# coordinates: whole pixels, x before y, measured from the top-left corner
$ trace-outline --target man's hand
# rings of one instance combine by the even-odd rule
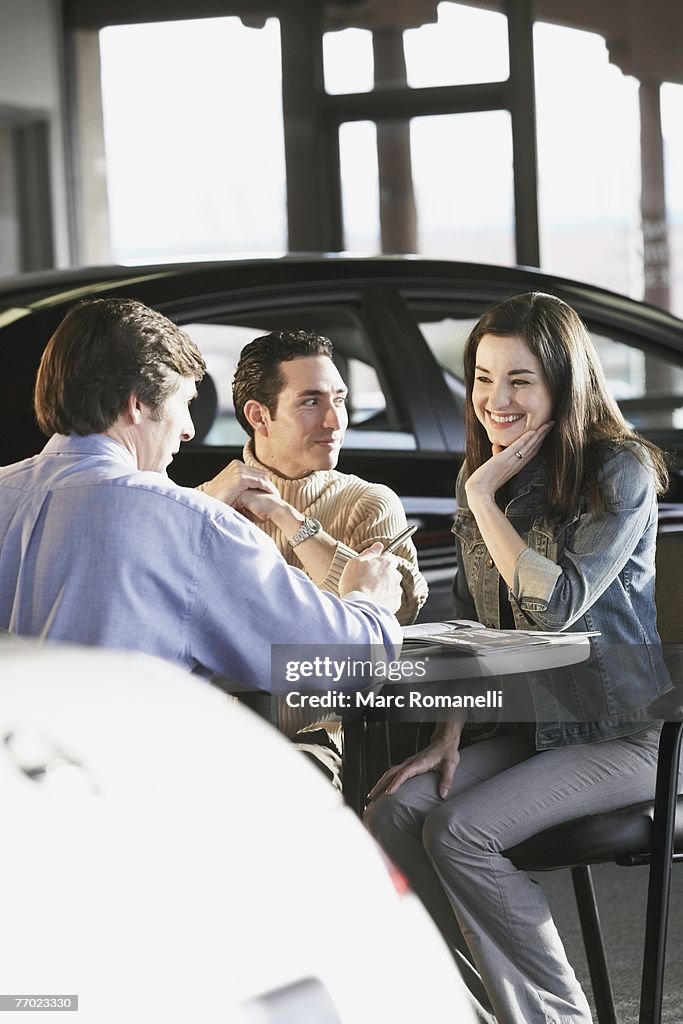
[[[267,473],[260,468],[247,466],[239,460],[233,460],[218,474],[214,478],[203,485],[203,492],[233,507],[239,504],[243,493],[247,490],[251,489],[277,495],[277,490],[268,477]]]
[[[435,731],[432,741],[425,749],[406,759],[402,764],[394,766],[386,771],[368,794],[368,799],[371,800],[383,794],[392,794],[398,791],[401,785],[409,779],[428,772],[439,772],[439,794],[443,800],[448,796],[460,758],[459,749],[460,737],[467,713],[463,713],[462,717],[438,727]]]
[[[383,551],[383,544],[377,542],[357,556],[349,560],[345,566],[339,581],[339,593],[342,597],[353,591],[358,591],[395,613],[400,607],[402,594],[401,589],[402,578],[398,568],[398,559],[393,554]]]
[[[271,493],[266,491],[249,488],[240,494],[236,507],[255,521],[268,521],[272,519],[279,526],[279,515],[288,511],[293,518],[295,514],[292,509],[277,492]],[[294,520],[294,530],[300,525],[301,517]]]
[[[279,493],[273,494],[250,489],[243,492],[237,505],[237,509],[255,522],[270,522],[280,531],[289,543],[305,521],[305,516],[284,500]],[[296,546],[295,553],[309,577],[318,585],[323,582],[328,573],[333,560],[336,548],[336,541],[322,529]]]

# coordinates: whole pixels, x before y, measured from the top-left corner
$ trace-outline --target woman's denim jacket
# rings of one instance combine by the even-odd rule
[[[516,562],[513,587],[508,591],[516,628],[552,631],[599,631],[601,635],[591,640],[591,659],[573,666],[528,674],[536,721],[536,745],[538,749],[630,735],[652,724],[646,711],[651,702],[672,686],[662,659],[654,601],[654,567],[657,521],[655,480],[644,449],[632,443],[607,453],[599,479],[610,511],[601,517],[590,513],[584,502],[577,516],[551,521],[543,513],[545,468],[539,456],[513,478],[505,514],[528,546]],[[495,629],[499,627],[499,574],[485,546],[465,494],[466,467],[462,468],[456,486],[458,509],[454,525],[458,570],[454,588],[456,617],[473,618]]]

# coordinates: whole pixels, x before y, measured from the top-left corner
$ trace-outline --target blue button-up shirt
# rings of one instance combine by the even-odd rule
[[[39,455],[0,470],[0,626],[22,635],[151,653],[194,670],[219,673],[246,685],[269,690],[271,678],[271,644],[374,644],[386,646],[391,657],[402,635],[394,614],[356,593],[342,600],[318,590],[302,571],[288,567],[270,539],[233,509],[199,492],[177,486],[162,474],[138,471],[133,456],[113,438],[96,434],[87,436],[54,436]]]

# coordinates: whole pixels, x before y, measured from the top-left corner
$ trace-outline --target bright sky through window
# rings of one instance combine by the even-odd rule
[[[106,28],[101,34],[107,172],[114,259],[129,261],[224,255],[239,251],[285,250],[287,237],[279,23],[272,17],[261,30],[245,28],[237,17]],[[542,257],[545,268],[637,295],[640,287],[633,240],[639,229],[639,144],[638,83],[610,63],[603,38],[538,22],[534,29]],[[498,113],[419,118],[411,123],[411,143],[421,252],[494,262],[512,262],[512,169],[508,114]],[[500,14],[447,2],[439,3],[439,22],[404,33],[408,82],[413,87],[504,79],[508,72],[506,19]],[[367,250],[379,249],[377,165],[373,124],[343,124],[340,134],[346,247]],[[368,91],[373,85],[372,39],[368,31],[346,30],[324,36],[325,87],[331,93]],[[664,86],[662,97],[669,209],[673,231],[683,232],[683,87]]]
[[[107,172],[113,255],[116,260],[131,261],[222,255],[241,250],[285,250],[286,244],[285,168],[282,118],[279,20],[270,18],[262,30],[245,28],[237,17],[212,19],[112,27],[100,33]]]

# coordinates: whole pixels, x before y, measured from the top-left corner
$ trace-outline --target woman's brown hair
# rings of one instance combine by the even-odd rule
[[[591,511],[601,515],[608,508],[599,485],[598,475],[607,447],[615,449],[628,443],[637,442],[634,453],[653,468],[658,493],[663,493],[668,487],[668,473],[663,453],[629,427],[608,390],[599,358],[585,326],[574,309],[556,297],[541,292],[530,292],[513,297],[496,305],[482,316],[469,335],[464,352],[464,375],[467,392],[466,415],[466,458],[470,474],[491,457],[491,445],[484,428],[476,416],[472,402],[477,346],[484,335],[519,338],[540,361],[552,396],[554,426],[542,447],[547,459],[546,507],[550,516],[576,513],[584,496]]]

